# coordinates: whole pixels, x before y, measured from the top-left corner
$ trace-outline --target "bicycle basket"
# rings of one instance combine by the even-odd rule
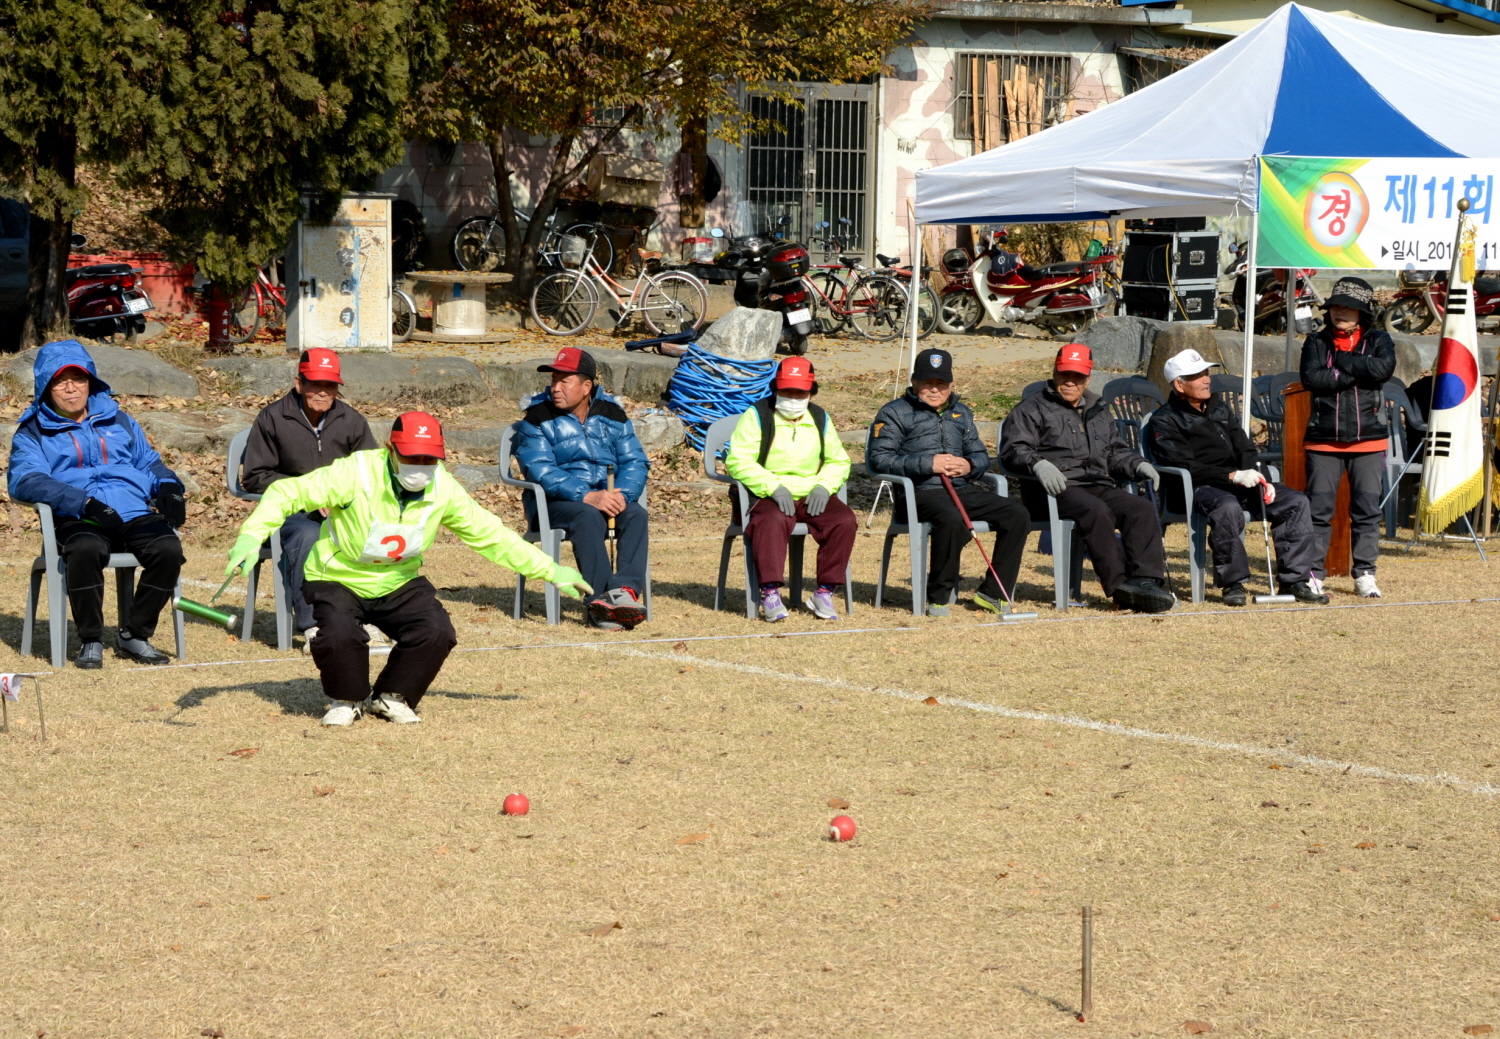
[[[560,236],[559,252],[561,263],[566,267],[575,268],[582,265],[588,248],[587,240],[579,236],[564,234]]]

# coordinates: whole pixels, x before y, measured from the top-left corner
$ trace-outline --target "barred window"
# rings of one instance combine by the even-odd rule
[[[953,100],[954,138],[976,141],[976,150],[984,150],[1026,136],[1065,120],[1072,93],[1072,60],[1069,56],[962,53],[955,55]]]

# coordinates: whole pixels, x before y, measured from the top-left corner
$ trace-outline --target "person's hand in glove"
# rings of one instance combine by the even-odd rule
[[[1153,491],[1159,490],[1160,486],[1160,475],[1157,469],[1149,463],[1143,461],[1136,467],[1136,474],[1139,479],[1149,480],[1151,484]]]
[[[1262,479],[1262,497],[1264,504],[1268,505],[1274,502],[1276,494],[1273,484],[1269,481]]]
[[[816,485],[805,499],[807,515],[811,517],[817,517],[823,513],[828,503],[830,496],[828,489],[821,485]]]
[[[186,515],[185,489],[181,483],[173,482],[164,482],[159,488],[156,501],[158,510],[171,527],[178,529],[185,525]]]
[[[1253,488],[1263,481],[1261,476],[1256,470],[1238,470],[1230,473],[1229,479],[1233,484],[1245,488]]]
[[[225,570],[225,577],[229,578],[244,569],[253,567],[259,558],[260,542],[250,535],[241,534],[236,540],[230,550],[228,557],[228,563]]]
[[[1033,466],[1033,474],[1041,483],[1046,493],[1054,496],[1063,492],[1067,486],[1067,480],[1057,466],[1046,460],[1039,460]]]
[[[592,594],[593,589],[584,579],[582,574],[578,570],[560,564],[554,564],[552,575],[549,579],[550,583],[554,584],[562,595],[570,599],[581,600],[585,595]]]
[[[122,530],[124,523],[118,512],[111,507],[94,498],[88,498],[84,506],[83,517],[99,526],[108,533],[115,533]]]
[[[772,493],[771,497],[786,516],[791,517],[795,516],[796,508],[795,502],[790,491],[783,485],[778,485]]]

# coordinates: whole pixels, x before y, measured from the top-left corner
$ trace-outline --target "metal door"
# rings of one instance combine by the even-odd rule
[[[747,164],[745,216],[737,234],[782,230],[786,237],[808,241],[814,233],[841,235],[849,241],[849,252],[867,254],[871,248],[870,203],[872,179],[870,144],[873,89],[868,85],[832,85],[810,84],[798,88],[802,105],[760,96],[747,98],[749,112],[756,117],[776,120],[783,130],[749,136],[746,149]],[[825,220],[830,225],[827,231],[817,227]]]

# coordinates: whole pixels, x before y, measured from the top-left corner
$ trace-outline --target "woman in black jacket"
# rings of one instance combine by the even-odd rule
[[[1327,301],[1326,327],[1304,339],[1300,368],[1301,384],[1312,392],[1311,411],[1305,435],[1307,490],[1317,544],[1312,582],[1319,591],[1326,572],[1324,568],[1340,477],[1349,474],[1353,571],[1356,594],[1365,597],[1381,596],[1375,577],[1379,541],[1380,503],[1388,435],[1384,420],[1384,386],[1395,370],[1395,351],[1390,335],[1372,325],[1375,313],[1373,288],[1361,278],[1340,278]]]

